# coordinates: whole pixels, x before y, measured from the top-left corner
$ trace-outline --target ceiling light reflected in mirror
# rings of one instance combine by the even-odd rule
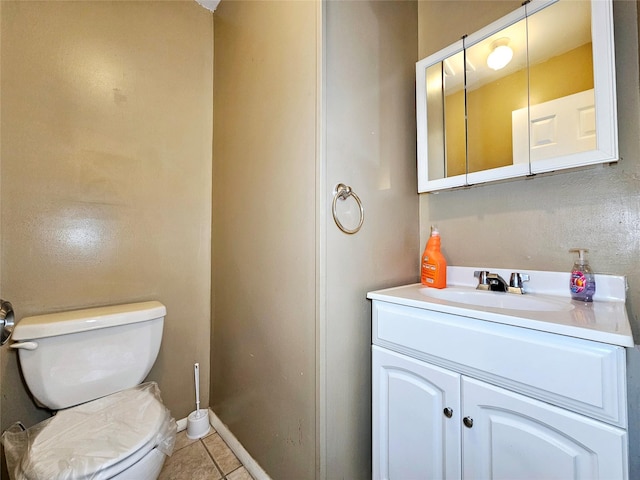
[[[505,67],[513,59],[513,50],[508,46],[509,40],[508,38],[502,38],[493,42],[491,48],[493,49],[487,58],[487,63],[488,67],[494,70],[499,70]]]

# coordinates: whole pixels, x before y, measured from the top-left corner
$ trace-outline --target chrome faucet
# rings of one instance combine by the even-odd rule
[[[524,294],[523,282],[529,281],[529,275],[523,274],[516,272],[512,273],[508,284],[500,275],[486,271],[474,271],[474,277],[478,278],[478,285],[475,289],[520,294]]]

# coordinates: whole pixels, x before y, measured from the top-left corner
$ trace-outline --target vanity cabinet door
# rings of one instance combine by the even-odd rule
[[[463,463],[463,478],[470,479],[514,480],[519,479],[628,479],[627,464],[627,442],[624,430],[476,380],[462,377],[462,396],[464,423],[462,430],[464,456]]]
[[[372,350],[372,366],[373,396],[372,401],[373,423],[373,478],[396,480],[419,479],[460,479],[461,452],[460,443],[460,375],[373,345]]]

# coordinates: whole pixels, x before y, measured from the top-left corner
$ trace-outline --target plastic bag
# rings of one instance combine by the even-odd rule
[[[166,455],[171,455],[175,443],[176,423],[162,402],[159,389],[155,382],[149,382],[93,401],[60,411],[56,415],[25,430],[16,424],[3,433],[1,440],[4,446],[11,480],[36,479],[98,479],[109,478],[136,463],[154,448]]]

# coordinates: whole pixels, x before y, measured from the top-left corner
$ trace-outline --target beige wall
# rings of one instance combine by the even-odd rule
[[[28,315],[90,306],[156,299],[166,304],[168,312],[159,358],[149,377],[160,384],[164,400],[176,418],[183,418],[194,409],[192,363],[200,361],[202,406],[208,406],[210,306],[210,247],[213,33],[212,14],[193,2],[2,2],[1,100],[1,158],[2,297],[13,302],[18,319]],[[44,417],[46,412],[37,411],[19,376],[16,352],[2,348],[2,429],[18,419],[29,425]]]
[[[316,432],[315,321],[316,296],[315,238],[316,70],[316,2],[222,2],[215,12],[213,223],[213,315],[211,404],[215,412],[262,467],[275,479],[306,479],[315,477]]]
[[[573,263],[568,248],[579,246],[590,249],[591,264],[596,272],[626,275],[629,283],[628,302],[637,343],[640,325],[637,315],[640,303],[640,140],[638,133],[640,108],[639,88],[637,2],[614,1],[618,102],[620,161],[616,164],[496,184],[487,184],[466,189],[420,196],[420,225],[422,245],[426,241],[430,224],[437,224],[442,234],[443,251],[450,265],[567,271]],[[419,54],[423,57],[438,50],[519,6],[520,2],[505,1],[437,2],[420,2],[419,15],[421,38]],[[640,420],[634,406],[640,404],[638,376],[629,383],[630,400],[631,461],[637,465],[639,456],[637,451]],[[630,349],[629,354],[631,368],[637,369],[638,350]]]

